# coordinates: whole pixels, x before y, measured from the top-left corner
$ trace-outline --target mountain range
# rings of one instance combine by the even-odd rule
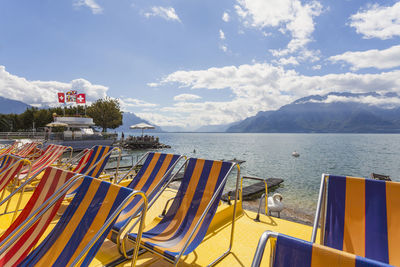
[[[274,111],[266,111],[260,112],[256,115],[248,118],[228,128],[226,132],[290,133],[400,133],[400,108],[392,103],[400,103],[400,98],[397,94],[391,93],[383,95],[375,93],[331,93],[322,96],[314,95],[299,99]]]
[[[395,93],[380,94],[372,92],[373,93],[331,93],[324,95],[313,95],[301,98],[276,110],[270,111],[260,111],[256,115],[234,123],[217,125],[207,125],[199,128],[194,132],[222,132],[243,133],[247,132],[252,133],[400,133],[400,97]],[[19,114],[24,112],[30,106],[20,101],[0,97],[0,114],[7,114],[12,113]],[[123,125],[116,129],[118,131],[130,131],[129,126],[143,122],[150,123],[130,112],[124,112],[123,117]],[[174,131],[181,128],[165,127],[163,129],[157,125],[155,130],[145,130],[151,132]]]
[[[27,108],[31,107],[31,106],[23,102],[6,98],[0,96],[0,114],[12,114],[10,113],[16,114],[20,114],[24,112]]]

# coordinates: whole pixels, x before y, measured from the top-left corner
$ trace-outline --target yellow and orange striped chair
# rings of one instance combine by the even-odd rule
[[[179,261],[181,256],[191,253],[203,240],[211,221],[214,216],[224,188],[228,176],[234,165],[233,163],[229,162],[190,158],[184,163],[187,164],[181,184],[173,201],[165,216],[156,225],[150,229],[146,229],[142,236],[141,247],[155,254],[176,265]],[[127,239],[136,242],[137,234],[131,233],[127,235]]]
[[[324,266],[357,267],[377,267],[392,266],[387,264],[377,261],[362,257],[325,246],[313,243],[285,235],[276,233],[267,230],[261,237],[257,247],[255,255],[252,263],[252,267],[260,267],[266,243],[270,240],[271,248],[270,266],[275,267],[320,267]]]
[[[322,175],[321,190],[313,232],[313,236],[311,241],[315,241],[315,239],[319,217],[322,219],[321,244],[337,249],[375,260],[394,265],[400,265],[400,183],[396,182],[374,180],[370,179],[329,175]]]

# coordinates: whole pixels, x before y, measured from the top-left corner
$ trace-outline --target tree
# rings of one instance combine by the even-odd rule
[[[101,127],[103,132],[106,132],[107,128],[115,129],[122,124],[122,113],[123,113],[120,109],[120,105],[118,99],[113,99],[107,96],[106,98],[98,100],[90,106],[89,106],[87,110],[87,114],[92,117],[95,124]]]

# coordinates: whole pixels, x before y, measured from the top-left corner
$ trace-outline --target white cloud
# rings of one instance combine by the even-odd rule
[[[75,0],[74,2],[74,6],[77,7],[85,6],[90,8],[93,14],[102,14],[103,12],[103,8],[97,4],[95,0]]]
[[[314,23],[313,18],[320,15],[322,11],[322,5],[317,1],[311,1],[303,5],[300,0],[237,0],[238,5],[235,6],[237,14],[242,18],[245,26],[250,27],[254,27],[262,29],[268,27],[273,27],[277,28],[283,33],[290,32],[292,38],[285,49],[275,51],[275,55],[284,56],[293,53],[305,47],[312,39],[312,34],[314,31]]]
[[[227,52],[228,49],[226,45],[221,45],[220,48],[222,50],[225,52]]]
[[[291,56],[287,58],[281,58],[278,60],[274,60],[273,62],[279,65],[299,65],[299,64],[298,60],[295,57]]]
[[[201,97],[197,95],[193,94],[178,94],[180,95],[176,95],[174,98],[175,101],[184,102],[190,101],[193,100],[201,99]]]
[[[169,20],[181,22],[181,21],[177,14],[176,13],[175,9],[172,7],[168,7],[154,6],[151,8],[151,12],[148,12],[143,15],[148,18],[154,16],[160,17],[164,19]]]
[[[368,5],[367,8],[361,10],[355,14],[350,17],[350,26],[355,28],[358,33],[363,35],[363,37],[367,39],[372,38],[387,39],[392,38],[396,36],[400,36],[400,2],[396,2],[393,6],[381,6],[377,4],[373,5]]]
[[[156,83],[148,83],[146,84],[150,87],[156,87],[159,85]]]
[[[317,100],[313,99],[307,102],[322,103],[346,102],[354,103],[360,103],[369,105],[378,106],[384,108],[392,108],[399,107],[400,105],[400,98],[398,97],[388,97],[384,95],[372,96],[374,95],[362,96],[343,96],[333,95],[329,95],[325,98],[327,99]],[[301,103],[305,103],[305,102],[301,102]]]
[[[385,69],[392,68],[400,66],[400,45],[396,45],[384,50],[379,50],[375,49],[359,52],[346,52],[342,54],[330,57],[329,60],[335,63],[340,62],[345,62],[351,65],[351,70],[356,70],[364,68],[370,68]]]
[[[230,18],[229,14],[226,12],[224,12],[222,18],[223,21],[225,22],[229,22]]]
[[[210,101],[191,103],[178,102],[172,106],[160,108],[159,112],[166,116],[170,117],[169,124],[174,122],[178,125],[188,127],[196,125],[219,124],[233,122],[254,115],[261,110],[274,110],[301,97],[316,94],[322,95],[332,92],[365,92],[378,91],[382,93],[387,92],[393,92],[400,93],[400,70],[375,74],[357,74],[353,73],[331,74],[320,76],[309,76],[301,75],[293,70],[287,70],[280,66],[275,66],[264,63],[256,63],[251,65],[247,64],[238,66],[228,66],[220,68],[210,68],[205,70],[189,71],[177,71],[165,77],[159,85],[176,83],[182,88],[218,90],[227,89],[225,100],[214,102]],[[163,125],[161,121],[157,121],[157,125]]]
[[[121,106],[122,110],[127,111],[131,109],[132,108],[147,108],[159,106],[157,104],[151,103],[141,100],[133,98],[128,98],[124,97],[119,99]]]
[[[311,69],[316,70],[320,70],[322,66],[320,65],[315,65],[311,67],[313,68]]]
[[[224,33],[220,28],[219,33],[219,37],[221,40],[225,40],[226,38]]]
[[[24,78],[13,75],[6,71],[5,67],[0,65],[0,95],[7,98],[19,100],[28,104],[39,106],[44,105],[57,105],[57,92],[65,92],[72,89],[76,90],[80,93],[86,93],[86,98],[88,102],[97,100],[97,99],[105,97],[108,87],[101,85],[95,85],[84,79],[77,79],[73,80],[69,83],[65,83],[56,81],[30,81]]]

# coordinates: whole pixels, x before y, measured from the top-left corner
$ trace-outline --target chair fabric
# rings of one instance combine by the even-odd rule
[[[4,240],[16,229],[31,215],[67,181],[76,174],[75,173],[51,167],[47,167],[43,176],[29,200],[21,212],[16,219],[0,237],[0,243]],[[52,208],[47,211],[34,225],[8,248],[6,252],[0,255],[0,265],[15,266],[25,258],[26,256],[37,243],[55,216],[62,202],[62,197],[54,204]]]
[[[40,144],[37,142],[31,142],[26,144],[19,150],[15,153],[14,154],[14,155],[25,158],[29,156],[34,153],[37,149],[37,146]]]
[[[42,171],[44,168],[49,166],[59,159],[67,149],[67,147],[66,146],[56,145],[49,145],[50,148],[46,148],[45,153],[44,153],[32,163],[31,170],[29,175],[32,176]],[[21,174],[23,174],[21,179],[28,178],[27,176],[29,171],[28,167],[21,172]]]
[[[0,192],[2,192],[5,188],[6,186],[10,184],[10,183],[15,177],[16,179],[18,174],[22,169],[25,164],[26,164],[26,160],[19,160],[12,164],[11,164],[1,172],[0,173]]]
[[[325,237],[324,242],[325,245],[336,249],[346,251],[364,257],[395,265],[400,265],[400,208],[400,183],[352,177],[334,176],[330,175],[327,179],[327,195],[326,218],[324,233]]]
[[[81,159],[73,170],[73,172],[86,175],[91,177],[98,178],[103,171],[111,155],[110,151],[115,148],[111,146],[94,146],[90,151],[90,152],[85,154]],[[71,188],[67,194],[67,198],[71,198],[77,191],[81,183],[77,183]]]
[[[224,178],[231,169],[234,163],[190,158],[179,188],[174,200],[163,219],[151,229],[144,231],[141,242],[144,247],[158,252],[171,260],[175,260],[182,250],[185,243],[188,239],[195,226],[220,185],[224,186],[226,181]],[[186,255],[193,251],[202,241],[208,229],[210,223],[215,214],[223,189],[222,188],[200,225],[197,229],[183,255]],[[136,234],[132,233],[127,236],[132,240],[136,240]]]
[[[11,144],[1,150],[0,151],[0,156],[3,155],[5,155],[11,153],[15,150],[18,143],[16,142],[15,142]]]
[[[7,155],[0,156],[0,172],[1,172],[6,169],[6,168],[10,166],[10,164],[11,164],[16,161],[16,158],[11,156],[10,154],[5,154]]]
[[[69,266],[74,260],[100,229],[110,216],[133,191],[130,189],[86,176],[83,180],[76,195],[54,228],[49,234],[23,261],[19,266]],[[111,224],[85,256],[80,266],[88,266],[100,247],[111,228]]]
[[[150,202],[168,179],[171,176],[165,176],[166,174],[182,156],[181,155],[150,152],[148,155],[140,170],[127,187],[144,192]],[[132,215],[138,212],[144,200],[135,198],[121,213],[113,227],[113,232],[119,232],[122,227],[126,224]],[[112,240],[116,242],[115,238],[112,236]]]
[[[328,266],[355,267],[367,267],[390,266],[390,265],[377,261],[362,257],[325,246],[309,242],[285,235],[279,234],[276,240],[276,248],[275,250],[273,267],[315,267]]]
[[[94,146],[85,164],[84,163],[81,158],[81,160],[73,171],[77,173],[84,174],[95,178],[99,177],[103,170],[111,155],[111,153],[107,155],[110,151],[114,149],[114,147],[110,146]],[[96,165],[96,167],[92,169],[91,168]]]

